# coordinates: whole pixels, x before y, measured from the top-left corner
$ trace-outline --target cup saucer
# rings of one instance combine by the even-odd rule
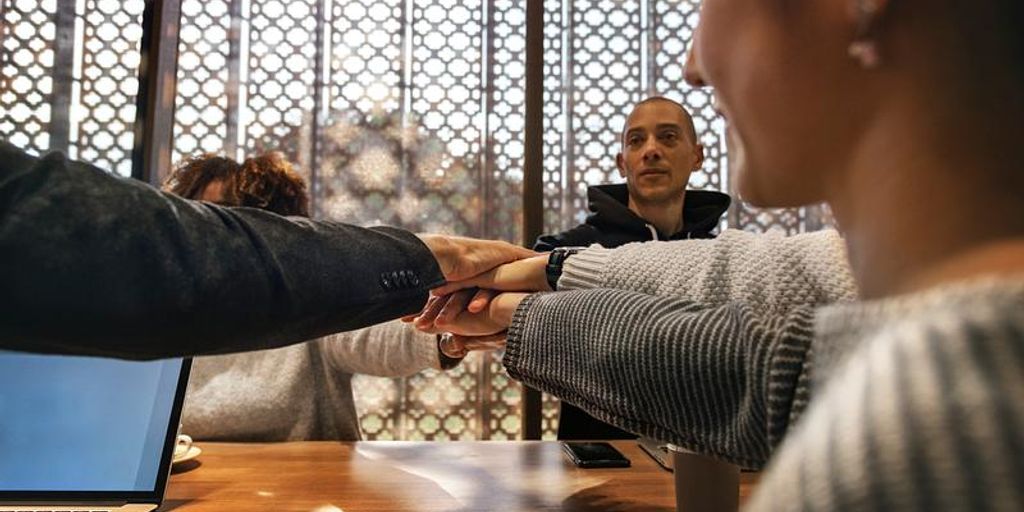
[[[203,451],[197,446],[191,445],[188,450],[183,453],[177,454],[177,453],[173,456],[172,463],[177,464],[185,462],[194,459],[200,455]]]

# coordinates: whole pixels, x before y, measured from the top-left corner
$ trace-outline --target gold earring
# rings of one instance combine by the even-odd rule
[[[874,69],[878,67],[881,61],[877,43],[870,36],[872,25],[877,13],[878,6],[875,0],[860,0],[857,5],[858,27],[856,39],[848,46],[848,56],[855,60],[865,69]]]

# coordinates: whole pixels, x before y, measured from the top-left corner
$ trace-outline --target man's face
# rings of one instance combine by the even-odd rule
[[[622,151],[616,159],[620,175],[626,179],[630,195],[634,202],[645,203],[659,203],[675,199],[683,195],[691,173],[703,164],[703,147],[691,139],[688,120],[678,106],[668,101],[650,101],[637,106],[627,119],[622,144]]]

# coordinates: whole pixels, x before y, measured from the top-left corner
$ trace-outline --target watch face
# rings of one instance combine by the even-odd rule
[[[560,247],[554,249],[550,254],[545,270],[548,284],[552,291],[557,290],[557,282],[561,275],[564,261],[571,255],[579,251],[583,248],[575,247]]]

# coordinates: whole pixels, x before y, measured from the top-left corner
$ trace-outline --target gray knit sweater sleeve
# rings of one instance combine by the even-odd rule
[[[737,303],[708,308],[678,298],[653,296],[620,290],[602,289],[531,295],[518,307],[509,330],[504,364],[513,378],[559,397],[616,426],[752,468],[761,467],[786,432],[810,343],[812,326],[811,308],[795,308],[785,314],[759,316],[751,307]]]
[[[435,335],[418,331],[410,324],[395,320],[353,331],[339,333],[322,338],[319,342],[328,362],[333,368],[348,373],[370,375],[384,377],[398,377],[411,375],[428,368],[440,369],[440,362]]]
[[[742,300],[756,309],[785,309],[800,305],[821,305],[856,299],[857,294],[843,241],[835,230],[827,230],[791,236],[776,233],[758,234],[728,229],[718,239],[638,243],[610,249],[594,246],[568,259],[558,284],[559,290],[595,288],[611,288],[636,291],[654,295],[679,297],[709,305],[718,305]]]

